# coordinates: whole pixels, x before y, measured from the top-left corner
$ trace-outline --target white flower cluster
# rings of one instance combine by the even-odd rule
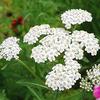
[[[18,55],[21,49],[18,44],[19,39],[18,39],[15,37],[10,37],[6,39],[5,39],[1,45],[0,46],[0,59],[4,58],[5,59],[9,61],[13,58],[18,59]]]
[[[98,50],[100,49],[98,42],[98,39],[95,38],[94,34],[90,34],[85,31],[74,31],[72,35],[68,34],[71,32],[66,31],[62,28],[51,28],[51,34],[48,35],[41,40],[40,39],[40,44],[42,45],[37,45],[39,46],[33,48],[32,51],[31,58],[34,58],[37,63],[44,62],[47,60],[52,61],[54,61],[56,57],[60,55],[60,53],[64,52],[65,50],[65,57],[64,55],[65,61],[66,63],[66,59],[79,59],[79,60],[83,58],[84,52],[84,48],[85,46],[85,51],[87,51],[87,53],[91,53],[92,56],[96,55]]]
[[[73,61],[73,66],[70,62],[69,60],[67,63],[67,65],[58,64],[52,68],[52,71],[48,73],[48,75],[46,77],[46,86],[47,84],[49,88],[50,87],[54,90],[58,90],[63,91],[64,89],[68,89],[72,88],[72,87],[76,82],[80,77],[81,79],[81,76],[79,72],[78,71],[79,67],[80,69],[80,65],[75,61]]]
[[[92,83],[87,79],[89,78],[84,78],[86,79],[82,78],[80,83],[80,87],[88,91],[92,91],[93,87]]]
[[[100,85],[100,64],[93,66],[92,69],[89,70],[87,70],[87,75],[85,79],[82,78],[81,82],[80,82],[80,87],[87,90],[87,91],[92,90],[94,85],[96,85],[99,86]],[[91,83],[86,85],[86,83]],[[91,86],[90,85],[91,84]],[[90,88],[90,87],[92,87]]]
[[[100,64],[93,66],[93,68],[88,71],[87,70],[87,75],[90,80],[91,80],[94,85],[100,85]]]
[[[63,28],[52,28],[51,31],[51,36],[50,34],[45,37],[41,40],[40,41],[41,45],[37,45],[39,46],[33,48],[32,51],[31,57],[33,57],[37,63],[44,62],[47,60],[52,61],[54,61],[56,57],[60,55],[60,53],[61,53],[67,48],[68,48],[69,43],[70,45],[70,40],[69,35],[68,37],[69,32],[64,30]]]
[[[31,59],[32,58],[34,58],[36,63],[43,63],[48,60],[50,61],[54,61],[60,54],[64,54],[64,60],[65,64],[64,65],[60,64],[58,64],[52,68],[52,71],[48,73],[48,74],[46,77],[46,85],[54,90],[59,90],[61,91],[65,89],[70,89],[76,82],[81,76],[79,72],[79,70],[81,67],[77,60],[81,60],[82,59],[84,55],[84,51],[91,54],[93,56],[97,54],[97,52],[100,48],[99,44],[98,43],[98,39],[96,39],[94,34],[92,33],[90,33],[90,34],[85,31],[81,30],[81,31],[76,30],[72,32],[70,32],[66,30],[63,28],[51,28],[48,24],[44,24],[42,25],[38,25],[31,28],[30,29],[28,33],[24,36],[23,42],[25,42],[29,44],[33,44],[37,42],[39,39],[40,41],[39,42],[40,44],[32,49]],[[70,29],[72,25],[84,23],[82,22],[90,22],[92,21],[92,17],[90,13],[84,10],[78,9],[73,9],[65,12],[61,15],[61,19],[67,29]],[[0,46],[0,59],[5,58],[3,59],[10,60],[13,58],[18,59],[18,55],[21,49],[18,44],[19,39],[18,39],[15,37],[10,37],[3,41],[3,42]],[[97,66],[96,66],[91,70],[87,71],[88,79],[91,80],[93,85],[96,84],[100,85],[100,65]],[[91,91],[91,83],[87,82],[87,80],[85,81],[85,79],[82,79],[81,86],[82,88],[86,86],[88,87],[84,88],[88,90],[90,89]],[[41,40],[38,38],[42,35],[43,37]]]
[[[98,43],[99,40],[96,38],[95,39],[95,35],[92,33],[90,33],[90,34],[85,31],[81,30],[82,31],[77,31],[77,30],[73,32],[72,35],[72,40],[73,42],[77,42],[80,43],[81,47],[85,47],[85,51],[87,51],[87,53],[91,53],[92,56],[96,55],[98,50],[100,49],[100,47]]]
[[[70,59],[80,59],[78,60],[82,59],[84,54],[83,55],[84,51],[82,49],[81,45],[77,42],[72,42],[69,46],[69,47],[65,52],[64,59],[65,57],[65,64],[67,60]]]
[[[39,26],[38,25],[31,28],[30,29],[28,33],[24,36],[24,42],[27,42],[29,44],[33,44],[37,42],[39,37],[42,35],[45,35],[50,34],[50,26],[48,24],[44,24]]]
[[[56,56],[57,58],[61,53],[64,54],[64,59],[65,65],[59,64],[53,67],[52,71],[46,76],[46,84],[54,90],[62,90],[71,88],[76,82],[80,77],[80,73],[77,71],[81,68],[79,63],[76,61],[82,59],[84,55],[84,51],[88,51],[86,52],[89,53],[93,56],[97,54],[97,52],[100,48],[99,44],[98,43],[98,39],[96,39],[94,34],[93,33],[89,34],[88,32],[82,30],[80,31],[76,30],[72,32],[70,32],[66,30],[63,28],[52,28],[48,25],[47,24],[43,24],[43,25],[32,27],[29,31],[24,37],[24,42],[26,42],[29,44],[31,44],[36,43],[36,42],[41,35],[44,35],[44,39],[43,37],[39,42],[40,44],[32,49],[31,59],[32,58],[34,58],[35,62],[39,63],[43,63],[48,60],[51,61],[52,61],[56,60]],[[78,24],[80,24],[86,21],[90,22],[92,19],[91,14],[88,12],[84,10],[78,9],[67,10],[64,14],[61,15],[61,19],[64,24],[66,25],[67,29],[71,27],[71,25]]]
[[[77,74],[74,77],[74,81],[72,76],[71,78],[69,74],[69,73],[66,72],[66,75],[62,77],[60,78],[61,75],[63,71],[61,73],[59,71],[55,72],[54,67],[53,70],[47,75],[46,80],[46,84],[54,90],[62,90],[71,88],[76,81],[77,81],[75,77],[77,77],[79,74],[77,67],[78,65],[75,68],[75,60],[73,59],[79,59],[79,60],[83,58],[84,54],[84,47],[87,52],[93,54],[91,55],[96,55],[97,51],[99,50],[99,46],[98,41],[94,36],[93,34],[90,34],[84,31],[74,31],[72,35],[68,33],[71,33],[61,28],[52,28],[51,30],[52,33],[43,38],[40,42],[41,45],[37,45],[39,46],[33,48],[32,51],[31,57],[33,57],[37,63],[44,62],[47,60],[51,61],[55,60],[57,56],[61,54],[63,52],[65,52],[64,59],[65,57],[65,66],[62,65],[63,67],[68,66],[66,69],[68,71],[67,68],[69,68],[69,71],[74,73],[73,70],[77,70]],[[66,86],[63,80],[65,77],[65,76],[67,77],[66,80]],[[71,81],[72,79],[72,83],[70,82],[69,81],[69,76]],[[57,77],[59,77],[59,79],[58,80],[57,82],[56,77]],[[60,82],[61,80],[61,83],[57,84],[58,81],[59,81]],[[78,79],[81,77],[76,78]],[[89,43],[90,45],[87,44]],[[92,51],[87,51],[90,50]],[[76,63],[78,64],[78,62]],[[68,81],[69,83],[68,85]],[[87,48],[89,49],[86,49]],[[68,65],[69,64],[71,65]],[[60,67],[59,68],[60,70]],[[59,75],[60,73],[60,76]]]
[[[72,10],[65,11],[61,16],[62,23],[66,25],[64,26],[68,29],[72,28],[71,27],[71,25],[80,24],[87,21],[87,22],[91,22],[92,20],[92,18],[91,13],[87,12],[86,10],[78,9],[70,9]]]

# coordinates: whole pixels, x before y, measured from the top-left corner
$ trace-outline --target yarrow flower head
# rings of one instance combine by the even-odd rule
[[[79,43],[81,47],[85,47],[85,51],[87,51],[87,53],[91,53],[92,56],[96,55],[98,50],[100,49],[99,42],[99,41],[96,37],[95,39],[95,35],[93,33],[89,33],[85,31],[81,30],[82,31],[75,30],[74,32],[73,30],[72,39],[73,42],[78,42]]]
[[[69,29],[71,28],[71,25],[80,24],[84,22],[91,22],[92,21],[92,17],[90,13],[85,10],[79,9],[70,9],[72,10],[65,11],[61,16],[62,23],[64,23],[66,28]]]
[[[100,64],[93,66],[93,68],[89,70],[87,70],[87,75],[90,80],[91,80],[94,85],[100,85]]]
[[[87,78],[82,78],[80,83],[80,87],[88,91],[93,91],[93,86],[89,79]]]
[[[41,45],[38,46],[32,49],[32,52],[31,57],[35,59],[36,62],[40,63],[41,62],[45,62],[47,60],[52,61],[56,60],[54,59],[59,56],[61,52],[62,53],[66,48],[68,48],[69,43],[70,45],[70,40],[69,35],[68,37],[69,32],[64,30],[63,28],[52,28],[51,31],[51,35],[48,35],[41,40],[40,41]]]
[[[85,31],[81,30],[80,31],[76,30],[75,30],[72,32],[69,31],[63,28],[52,28],[47,24],[42,24],[44,25],[39,25],[32,27],[29,31],[24,37],[24,42],[26,42],[29,44],[33,44],[37,42],[40,44],[32,49],[31,58],[34,58],[35,62],[39,63],[43,63],[48,60],[49,61],[51,62],[56,60],[56,56],[57,57],[62,54],[63,56],[64,54],[64,64],[58,64],[52,68],[52,71],[48,73],[48,74],[46,77],[46,86],[47,84],[49,88],[50,87],[54,90],[62,90],[71,88],[81,76],[79,72],[79,70],[81,67],[77,60],[79,60],[83,59],[84,55],[84,51],[85,51],[93,56],[97,54],[97,52],[100,48],[98,39],[96,39],[94,34],[93,33],[89,33]],[[87,21],[88,22],[92,21],[92,17],[90,13],[84,10],[78,9],[73,9],[67,11],[61,15],[61,19],[62,21],[65,25],[67,29],[71,28],[71,25],[80,24]],[[42,35],[44,37],[41,39],[38,38]]]
[[[44,24],[42,25],[38,26],[40,25],[38,25],[31,28],[30,29],[28,33],[24,36],[24,42],[28,43],[29,44],[33,44],[37,42],[39,37],[42,35],[45,35],[50,34],[50,26],[48,24]]]
[[[50,86],[53,90],[57,90],[62,91],[65,89],[69,89],[72,88],[72,87],[76,82],[80,77],[81,79],[81,76],[79,72],[78,73],[78,68],[79,70],[80,66],[76,61],[72,61],[75,63],[71,64],[70,65],[70,61],[68,61],[67,65],[58,64],[52,68],[52,71],[48,73],[48,75],[46,77],[46,86],[47,84],[49,88]],[[72,71],[71,69],[72,67]]]
[[[87,70],[87,75],[84,79],[83,77],[80,83],[80,87],[89,91],[90,90],[92,90],[94,86],[100,86],[100,64],[96,65],[91,68],[93,69]],[[90,85],[91,83],[91,89],[90,87],[89,89]],[[86,83],[90,83],[90,84],[86,84]]]
[[[0,46],[0,59],[4,58],[5,59],[9,61],[13,58],[18,59],[18,55],[21,49],[18,44],[19,39],[18,39],[15,37],[8,37],[10,38],[5,39]]]

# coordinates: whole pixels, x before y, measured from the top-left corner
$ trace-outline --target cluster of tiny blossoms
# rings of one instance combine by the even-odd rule
[[[96,65],[91,68],[93,69],[87,70],[87,76],[86,77],[81,79],[80,86],[82,88],[88,91],[92,91],[93,87],[96,86],[100,86],[100,64]]]
[[[97,52],[100,48],[98,43],[98,39],[96,39],[94,34],[92,32],[91,34],[85,31],[81,30],[80,31],[76,30],[71,33],[71,32],[66,30],[63,28],[52,28],[47,24],[43,24],[43,25],[32,27],[29,31],[24,37],[24,42],[26,42],[29,44],[35,44],[38,39],[40,44],[32,49],[32,51],[31,58],[35,58],[33,59],[38,63],[43,63],[48,60],[51,61],[52,61],[56,60],[56,56],[57,57],[62,53],[64,53],[64,59],[65,65],[59,64],[58,64],[53,67],[51,73],[50,71],[46,77],[46,86],[47,84],[49,88],[50,87],[54,90],[58,90],[63,91],[61,90],[72,88],[72,87],[81,76],[79,72],[78,71],[81,67],[77,60],[81,60],[82,59],[84,55],[84,51],[88,51],[86,52],[89,53],[93,56],[97,54]],[[88,12],[84,10],[78,9],[71,9],[73,10],[69,10],[62,14],[61,17],[62,23],[64,23],[66,28],[68,29],[71,28],[71,25],[80,24],[86,21],[89,22],[92,20],[91,14]],[[40,40],[39,41],[39,37],[42,35],[46,36]]]
[[[27,42],[29,44],[33,44],[37,42],[39,37],[42,35],[45,35],[50,34],[50,29],[49,31],[50,27],[48,24],[44,24],[39,26],[38,25],[34,26],[35,27],[30,28],[29,32],[24,36],[24,42]]]
[[[65,11],[61,16],[62,23],[66,25],[64,26],[68,29],[72,28],[71,27],[71,25],[80,24],[84,22],[91,22],[92,21],[92,17],[90,13],[85,10],[79,9],[70,9],[72,10]]]
[[[80,83],[80,87],[86,90],[87,91],[92,91],[93,87],[93,86],[89,79],[86,77],[87,78],[82,78]]]
[[[51,36],[50,34],[45,37],[41,40],[40,39],[40,44],[42,45],[39,45],[36,47],[32,49],[32,52],[31,57],[35,59],[36,62],[40,63],[41,62],[45,62],[46,60],[53,61],[57,58],[56,57],[60,55],[60,53],[61,53],[67,48],[68,48],[69,43],[70,45],[70,40],[68,35],[69,33],[70,32],[66,31],[62,28],[53,28],[49,29],[51,30]]]
[[[89,34],[88,32],[82,30],[80,31],[75,30],[72,35],[72,41],[75,42],[76,42],[80,43],[81,47],[85,47],[85,51],[88,53],[91,53],[92,56],[96,55],[98,50],[100,49],[100,47],[98,43],[99,41],[96,37],[95,39],[95,35],[92,33]]]
[[[81,76],[79,72],[78,73],[78,69],[80,69],[80,64],[76,61],[72,61],[72,64],[71,61],[67,61],[66,65],[58,64],[53,67],[51,73],[50,71],[46,77],[46,83],[48,86],[49,87],[50,87],[54,90],[60,90],[61,91],[65,89],[70,89],[76,82],[80,77],[81,79]]]
[[[19,39],[18,39],[15,37],[8,37],[10,38],[5,39],[1,45],[0,46],[0,59],[4,58],[5,59],[9,61],[13,58],[18,59],[19,58],[18,55],[21,49],[18,44]]]
[[[81,76],[79,72],[79,70],[81,67],[77,60],[81,60],[82,59],[84,55],[84,51],[91,54],[93,56],[97,54],[97,52],[100,48],[98,43],[98,39],[96,39],[94,34],[93,33],[89,33],[85,31],[81,30],[80,31],[76,30],[72,32],[68,31],[64,28],[52,28],[47,24],[43,24],[41,25],[37,25],[31,28],[30,29],[24,37],[23,42],[27,43],[32,45],[38,41],[40,44],[32,49],[31,58],[34,58],[35,62],[39,63],[43,63],[48,60],[49,61],[51,62],[56,60],[56,56],[57,58],[60,54],[64,54],[64,60],[65,64],[64,65],[60,64],[57,64],[53,67],[51,73],[50,71],[46,77],[46,85],[54,90],[58,90],[62,91],[65,89],[70,89],[75,84],[77,80],[81,78]],[[69,29],[71,28],[71,25],[80,24],[87,21],[88,22],[92,21],[92,18],[90,13],[84,10],[78,9],[71,9],[73,10],[69,10],[62,14],[61,17],[62,23],[64,23],[66,28]],[[0,59],[3,58],[7,60],[11,60],[13,58],[17,59],[18,57],[18,55],[21,49],[18,44],[18,39],[14,37],[11,37],[7,39],[0,45]],[[41,39],[38,38],[42,35]]]

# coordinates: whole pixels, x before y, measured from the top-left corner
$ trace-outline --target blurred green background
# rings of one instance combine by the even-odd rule
[[[60,16],[63,12],[69,9],[76,8],[80,8],[88,11],[92,13],[93,19],[94,20],[90,23],[83,23],[80,28],[89,32],[93,32],[99,40],[100,38],[100,0],[0,0],[0,42],[4,40],[6,38],[10,36],[16,36],[22,38],[23,36],[29,29],[31,27],[38,24],[42,24],[46,23],[53,27],[63,27],[63,24],[61,23]],[[20,83],[20,85],[15,82],[24,79],[22,80],[27,80],[32,81],[32,78],[26,70],[19,64],[15,61],[10,62],[6,62],[2,60],[3,61],[0,61],[0,100],[38,100],[37,95],[40,97],[40,100],[94,100],[93,99],[92,93],[88,93],[81,90],[77,86],[72,89],[68,91],[58,93],[58,98],[56,99],[55,98],[57,94],[51,90],[49,91],[43,88],[34,87],[31,83],[30,87],[31,86],[33,88],[28,87],[29,85],[23,82]],[[21,46],[24,50],[21,54],[21,59],[25,62],[30,66],[36,66],[41,68],[39,69],[35,69],[37,73],[36,73],[39,77],[43,75],[40,80],[38,78],[38,82],[34,78],[34,82],[43,84],[45,73],[46,72],[48,72],[48,69],[44,66],[50,66],[54,65],[50,63],[44,64],[39,65],[30,59],[28,59],[29,54],[30,56],[30,51],[29,51],[31,47],[27,46],[24,44],[20,44]],[[89,65],[93,65],[95,63],[100,63],[100,51],[97,56],[92,58],[93,57],[89,56],[90,63],[86,63],[82,62],[85,66]],[[14,28],[18,30],[16,31],[11,27],[12,23],[13,20],[17,20],[18,17],[22,16],[24,23]],[[33,93],[35,92],[30,90],[34,88],[36,94]],[[41,72],[42,69],[46,69],[45,70]],[[25,55],[25,58],[23,58],[23,55]],[[22,86],[26,86],[27,88],[26,88]]]

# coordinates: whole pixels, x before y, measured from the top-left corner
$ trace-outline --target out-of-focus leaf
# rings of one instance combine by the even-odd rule
[[[4,90],[0,92],[0,100],[9,100],[6,95]]]
[[[33,95],[37,97],[37,100],[42,100],[39,96],[35,91],[35,90],[30,87],[31,86],[26,86],[30,91]]]
[[[43,85],[32,82],[30,82],[18,81],[17,83],[22,85],[23,86],[29,86],[27,85],[32,86],[34,86],[35,88],[35,86],[47,89],[49,88]]]

